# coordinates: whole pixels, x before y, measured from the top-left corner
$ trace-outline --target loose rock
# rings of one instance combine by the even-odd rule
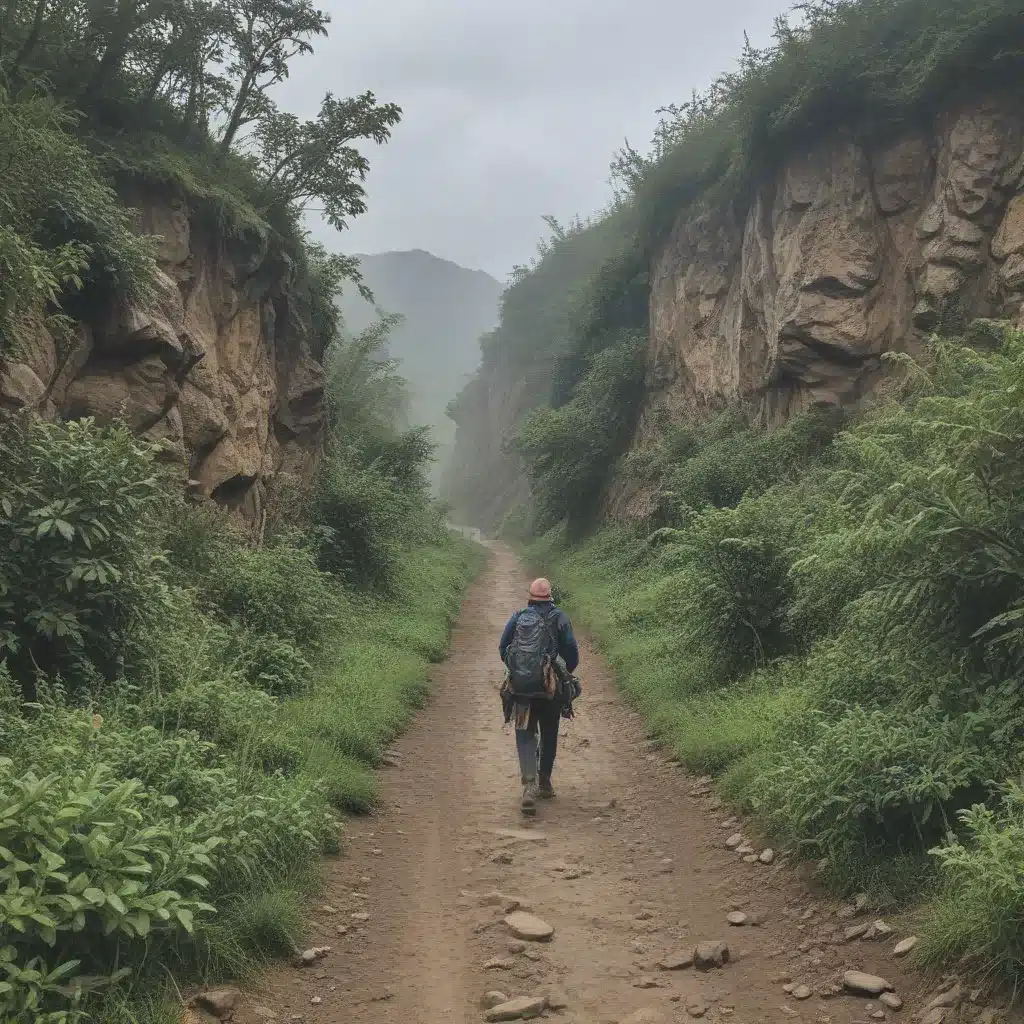
[[[760,853],[758,860],[763,864],[768,865],[772,864],[775,858],[775,854],[773,849],[767,848]]]
[[[883,978],[858,971],[852,970],[844,973],[843,978],[843,985],[851,991],[872,996],[877,996],[884,992],[893,990],[892,984]]]
[[[850,942],[865,936],[870,926],[866,924],[861,924],[848,927],[844,932],[844,938],[846,942]]]
[[[754,848],[747,843],[745,843],[736,848],[737,854],[745,856],[754,854]]]
[[[735,849],[739,847],[743,844],[743,837],[741,833],[733,833],[725,842],[725,846],[729,849]]]
[[[700,998],[690,997],[686,1003],[686,1010],[688,1015],[697,1019],[704,1017],[708,1009],[707,1005]]]
[[[662,970],[671,971],[680,970],[691,967],[694,962],[694,950],[686,952],[676,952],[668,954],[660,960],[657,966]]]
[[[547,1005],[545,997],[533,996],[531,997],[519,997],[493,1007],[486,1012],[485,1019],[490,1022],[512,1021],[537,1017],[543,1012]]]
[[[811,989],[805,985],[797,985],[792,991],[792,995],[794,999],[801,1001],[809,999],[813,994]]]
[[[511,970],[515,965],[514,959],[510,958],[503,958],[498,957],[488,960],[483,966],[485,970]]]
[[[910,953],[918,944],[918,937],[914,936],[910,936],[900,941],[893,949],[893,956],[897,958],[903,957]]]
[[[871,1014],[872,1019],[883,1021],[887,1019],[887,1016],[885,1012],[881,1010],[877,1010]]]
[[[505,924],[516,938],[528,941],[545,941],[550,940],[554,933],[554,927],[534,915],[521,911],[516,911],[505,917]]]
[[[715,968],[721,968],[729,959],[729,949],[726,942],[718,940],[701,942],[696,948],[694,954],[694,964],[698,970],[709,970]]]
[[[508,997],[503,993],[499,991],[488,991],[481,997],[480,1004],[482,1009],[487,1010],[508,1002]]]
[[[654,978],[653,976],[646,975],[639,978],[633,982],[633,987],[640,989],[651,989],[661,987],[661,982]]]
[[[551,986],[539,993],[544,996],[546,1000],[547,1008],[556,1011],[566,1009],[569,1005],[569,998],[566,992],[557,986]]]
[[[880,995],[879,1000],[883,1005],[892,1010],[897,1011],[901,1010],[903,1006],[903,1001],[900,996],[893,992],[885,992]]]
[[[882,938],[887,937],[893,933],[894,929],[883,920],[879,919],[872,923],[873,938]]]
[[[755,853],[751,853],[743,856],[743,862],[749,864],[755,864],[759,862],[759,858]]]
[[[358,922],[364,923],[370,921],[370,915],[365,912],[355,912],[350,915],[351,919]]]
[[[746,925],[748,922],[748,915],[740,911],[732,911],[727,916],[727,920],[730,926],[739,927]]]
[[[667,1019],[665,1014],[660,1010],[652,1007],[640,1009],[623,1018],[620,1024],[667,1024]]]
[[[196,1005],[201,1009],[219,1018],[225,1018],[231,1014],[241,996],[240,989],[228,987],[202,993],[196,997]]]

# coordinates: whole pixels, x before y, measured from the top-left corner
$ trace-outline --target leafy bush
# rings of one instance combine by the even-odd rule
[[[30,694],[36,673],[59,673],[77,681],[88,677],[91,669],[111,680],[138,656],[147,632],[162,612],[167,593],[154,569],[159,553],[153,543],[156,508],[165,495],[154,474],[153,447],[133,437],[124,426],[98,427],[89,420],[60,426],[40,421],[13,419],[0,426],[0,651],[8,656],[12,671]]]

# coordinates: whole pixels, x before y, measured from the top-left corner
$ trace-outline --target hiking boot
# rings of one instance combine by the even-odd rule
[[[535,815],[536,811],[537,786],[535,782],[531,780],[524,785],[521,801],[521,814],[530,816]]]
[[[541,777],[538,785],[537,796],[543,799],[552,799],[555,795],[550,778]]]

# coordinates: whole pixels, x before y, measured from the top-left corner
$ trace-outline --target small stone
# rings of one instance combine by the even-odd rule
[[[774,849],[768,848],[759,853],[758,859],[762,864],[769,865],[773,863],[775,858]]]
[[[310,1001],[312,1005],[316,1006],[321,1005],[323,1001],[322,997],[318,996],[313,996]]]
[[[514,959],[496,957],[487,961],[483,966],[485,970],[511,970],[515,965]]]
[[[742,858],[744,863],[751,864],[755,864],[759,862],[759,858],[755,853],[751,853],[746,855]]]
[[[938,1008],[949,1008],[957,1005],[964,1000],[964,992],[959,984],[954,983],[952,987],[938,995],[929,1002],[925,1009],[928,1011]]]
[[[873,930],[873,936],[876,938],[882,938],[887,937],[893,933],[894,929],[882,919],[874,921],[872,926]]]
[[[743,844],[743,838],[742,834],[737,832],[731,835],[725,842],[725,846],[729,849],[735,850]]]
[[[902,1009],[903,1005],[903,1001],[900,996],[893,992],[885,992],[880,995],[879,1000],[886,1007],[894,1011],[898,1011]]]
[[[917,936],[911,936],[902,940],[894,947],[892,955],[897,958],[903,957],[910,953],[917,945],[919,940]]]
[[[230,1016],[241,996],[240,990],[232,987],[226,987],[205,992],[196,997],[196,1005],[205,1011],[219,1018],[224,1018]]]
[[[488,1022],[497,1022],[529,1019],[539,1016],[546,1007],[546,999],[540,995],[530,997],[519,997],[497,1005],[486,1011],[485,1018]]]
[[[513,854],[509,851],[500,851],[491,857],[491,861],[494,863],[506,865],[511,865],[514,859]]]
[[[635,1011],[620,1021],[620,1024],[667,1024],[667,1019],[664,1013],[657,1008],[647,1007]]]
[[[662,987],[661,982],[652,976],[646,975],[636,979],[633,983],[633,987],[640,989],[650,989]]]
[[[691,1017],[699,1019],[706,1015],[708,1008],[706,1004],[699,998],[691,997],[687,999],[686,1006],[687,1014]]]
[[[873,996],[877,996],[884,992],[893,990],[892,984],[883,978],[858,971],[853,970],[844,972],[843,983],[846,988],[854,992]]]
[[[374,848],[369,851],[372,856],[378,857],[383,855],[383,850],[379,848]]]
[[[885,1012],[881,1010],[877,1010],[872,1013],[871,1017],[876,1020],[886,1020],[887,1016]]]
[[[676,952],[668,954],[659,961],[657,966],[662,970],[671,971],[680,970],[691,967],[694,962],[694,953],[692,950],[685,952]]]
[[[514,954],[514,955],[523,953],[527,948],[525,943],[517,940],[510,943],[508,948],[510,953]]]
[[[340,936],[346,935],[349,931],[349,927],[345,925],[337,925],[335,929],[336,933]]]
[[[747,843],[745,843],[737,847],[735,852],[739,855],[745,856],[754,854],[754,848]]]
[[[848,927],[844,931],[844,941],[850,942],[865,936],[869,928],[868,924],[861,924]]]
[[[517,910],[505,917],[505,924],[516,938],[528,941],[545,941],[550,940],[554,933],[554,929],[550,924],[531,914]]]
[[[298,961],[301,966],[311,966],[317,959],[317,954],[315,950],[311,948],[303,951],[299,954]]]
[[[748,922],[748,915],[740,911],[732,911],[727,916],[727,920],[730,926],[739,927],[746,925]]]
[[[788,994],[792,994],[798,986],[797,987],[796,983],[789,982],[783,985],[783,991]]]
[[[707,941],[699,943],[694,952],[694,964],[698,970],[709,970],[715,968],[721,968],[729,959],[729,949],[727,943],[721,940]]]
[[[355,912],[350,915],[350,918],[355,921],[362,923],[368,922],[370,919],[370,915],[365,912]]]
[[[797,985],[792,991],[792,995],[794,999],[801,1001],[809,999],[813,994],[811,989],[805,985]]]
[[[485,1010],[491,1009],[508,1001],[508,997],[504,993],[495,990],[486,992],[481,998],[480,1003],[481,1008]]]
[[[566,1009],[569,1005],[569,999],[567,993],[557,986],[550,986],[541,993],[546,999],[547,1008],[556,1011]]]

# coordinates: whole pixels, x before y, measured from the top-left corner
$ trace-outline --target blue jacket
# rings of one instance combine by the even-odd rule
[[[554,607],[552,601],[538,601],[530,600],[529,606],[535,607],[543,614],[550,614],[557,627],[558,653],[570,673],[576,669],[579,663],[579,651],[569,618],[563,611]],[[520,610],[510,618],[503,631],[499,644],[499,653],[501,660],[505,661],[507,651],[513,637]]]

